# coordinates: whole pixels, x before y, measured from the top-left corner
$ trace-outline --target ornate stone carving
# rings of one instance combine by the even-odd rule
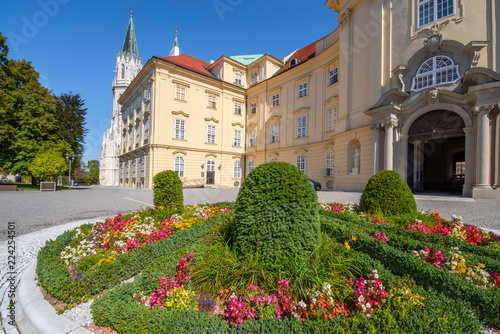
[[[472,58],[471,68],[476,68],[478,64],[481,54],[481,52],[479,51],[474,51],[473,60]]]
[[[347,8],[344,12],[339,15],[338,20],[338,25],[342,27],[343,27],[350,24],[351,13],[351,9],[349,8]]]
[[[405,84],[403,78],[403,74],[399,74],[398,77],[398,79],[401,85],[401,87],[400,91],[405,92]]]
[[[439,98],[439,89],[435,87],[433,87],[428,90],[427,89],[428,99],[428,103],[430,104],[438,102]]]
[[[441,33],[440,32],[440,27],[436,24],[430,28],[429,35],[424,41],[424,45],[427,50],[429,55],[437,54],[440,50],[442,45],[443,38],[443,34]]]

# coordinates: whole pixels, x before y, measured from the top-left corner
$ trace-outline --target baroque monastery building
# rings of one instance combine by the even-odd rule
[[[121,147],[117,156],[119,186],[152,188],[152,176],[167,169],[176,170],[186,186],[211,185],[218,187],[237,187],[253,168],[270,161],[285,161],[293,164],[328,190],[362,191],[372,174],[385,169],[397,171],[414,191],[453,191],[478,198],[500,198],[500,49],[497,38],[500,9],[497,0],[328,0],[326,5],[338,14],[338,30],[280,60],[269,55],[225,56],[210,64],[186,54],[179,55],[177,36],[169,57],[152,57],[118,99],[121,109]]]

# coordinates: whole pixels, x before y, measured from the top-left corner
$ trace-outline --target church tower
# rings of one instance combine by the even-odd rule
[[[143,67],[142,61],[139,56],[136,38],[133,21],[133,11],[131,11],[129,21],[125,38],[121,52],[117,55],[115,73],[115,77],[112,84],[113,98],[113,108],[111,121],[111,125],[104,134],[103,137],[100,160],[100,184],[107,186],[119,186],[119,163],[118,158],[122,145],[122,138],[121,133],[122,129],[121,108],[117,101],[120,96]]]
[[[179,43],[178,45],[177,31],[177,27],[176,25],[175,37],[173,46],[169,54],[169,56],[178,56],[180,54]]]

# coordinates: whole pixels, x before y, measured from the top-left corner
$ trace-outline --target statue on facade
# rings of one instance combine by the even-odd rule
[[[350,174],[350,175],[359,174],[360,158],[360,149],[356,147],[355,152],[353,157],[354,161],[354,166]]]

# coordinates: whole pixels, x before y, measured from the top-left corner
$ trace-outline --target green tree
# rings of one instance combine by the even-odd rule
[[[66,161],[61,152],[51,149],[49,151],[43,152],[38,153],[29,166],[29,170],[32,175],[42,180],[49,178],[49,180],[53,181],[60,175],[65,172],[68,168]]]
[[[88,169],[88,178],[91,183],[95,183],[99,182],[99,174],[100,162],[97,160],[89,160],[87,165]]]

